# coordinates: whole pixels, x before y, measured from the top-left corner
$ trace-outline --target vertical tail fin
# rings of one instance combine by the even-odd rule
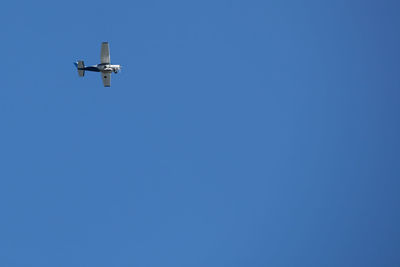
[[[85,72],[84,67],[85,69],[84,61],[76,61],[78,62],[74,63],[77,68],[79,76],[82,77],[84,76]]]

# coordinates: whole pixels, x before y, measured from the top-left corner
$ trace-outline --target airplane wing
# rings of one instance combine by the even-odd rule
[[[100,63],[110,64],[110,57],[109,46],[108,42],[103,42],[101,46],[101,58]]]
[[[111,81],[111,72],[101,72],[102,79],[104,87],[110,87]]]

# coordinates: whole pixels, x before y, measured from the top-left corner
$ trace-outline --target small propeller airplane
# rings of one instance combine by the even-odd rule
[[[121,70],[121,66],[119,65],[111,65],[110,61],[110,57],[109,46],[108,42],[104,42],[101,44],[100,63],[100,64],[85,67],[84,62],[85,61],[78,61],[74,63],[77,68],[79,77],[83,77],[86,71],[100,72],[101,74],[102,79],[104,87],[110,87],[111,81],[111,74],[112,72],[117,73]]]

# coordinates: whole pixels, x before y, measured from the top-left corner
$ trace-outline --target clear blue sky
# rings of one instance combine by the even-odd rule
[[[400,140],[400,22],[398,1],[341,0],[335,1],[233,1],[105,1],[5,1],[0,12],[1,33],[0,144],[0,266],[65,267],[141,266],[152,267],[331,266],[400,266]],[[98,64],[101,41],[110,41],[112,63],[124,65],[123,72],[112,76],[112,88],[103,88],[99,73],[89,73],[83,78],[79,77],[72,62],[83,58],[86,64]]]

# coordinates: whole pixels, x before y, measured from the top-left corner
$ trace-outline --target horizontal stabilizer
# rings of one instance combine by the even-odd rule
[[[77,63],[75,63],[76,67],[77,67],[78,73],[80,77],[83,77],[85,73],[85,68],[84,61],[77,61]]]

